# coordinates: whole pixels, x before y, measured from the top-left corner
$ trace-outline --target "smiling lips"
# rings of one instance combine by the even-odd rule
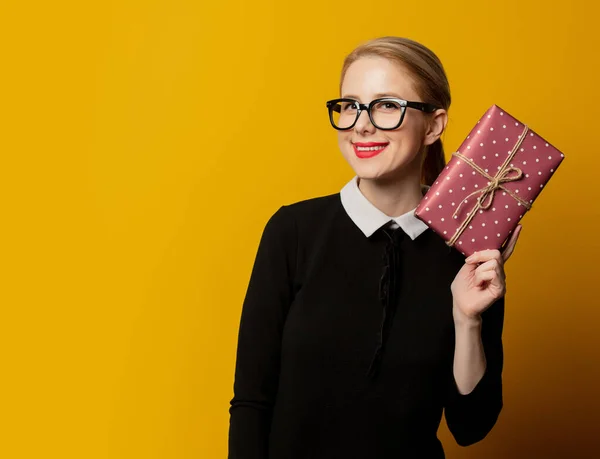
[[[366,143],[353,143],[353,146],[356,156],[362,159],[370,158],[375,156],[379,154],[387,147],[388,143],[386,142],[368,142]]]

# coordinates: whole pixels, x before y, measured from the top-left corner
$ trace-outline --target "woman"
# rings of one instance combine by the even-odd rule
[[[338,193],[283,206],[268,221],[260,243],[244,304],[240,326],[234,390],[230,411],[229,459],[382,458],[444,458],[444,451],[436,435],[443,411],[451,434],[461,446],[470,445],[484,438],[493,427],[502,408],[503,327],[505,282],[504,263],[512,253],[520,230],[519,226],[503,250],[480,251],[466,260],[414,216],[414,209],[446,163],[440,137],[447,125],[450,94],[446,75],[438,58],[425,46],[404,38],[384,37],[362,44],[345,59],[341,76],[340,98],[327,102],[331,125],[337,130],[340,150],[357,175]]]

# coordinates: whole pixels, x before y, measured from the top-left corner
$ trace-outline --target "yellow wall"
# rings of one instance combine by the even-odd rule
[[[336,136],[327,119],[324,101],[336,96],[342,57],[361,41],[380,35],[404,35],[422,41],[440,55],[449,75],[454,102],[445,141],[448,149],[456,148],[478,117],[494,102],[508,110],[564,151],[566,160],[525,219],[521,239],[507,269],[509,286],[505,335],[505,409],[495,431],[482,443],[462,451],[442,429],[449,458],[552,458],[599,457],[600,361],[599,242],[599,172],[598,9],[595,1],[573,0],[552,6],[547,0],[461,1],[309,1],[302,5],[273,0],[260,2],[175,0],[4,2],[0,5],[0,113],[2,244],[0,347],[1,357],[0,458],[153,459],[225,457],[239,311],[260,234],[267,219],[281,204],[337,191],[353,174],[337,150]]]

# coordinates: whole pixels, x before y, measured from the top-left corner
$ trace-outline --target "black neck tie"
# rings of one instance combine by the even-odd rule
[[[384,347],[388,337],[394,314],[396,309],[397,301],[398,287],[400,243],[404,237],[404,233],[400,228],[396,229],[384,228],[383,231],[388,239],[383,257],[383,268],[380,280],[379,293],[379,297],[382,307],[382,317],[377,337],[377,346],[367,373],[368,376],[375,377],[378,373]]]

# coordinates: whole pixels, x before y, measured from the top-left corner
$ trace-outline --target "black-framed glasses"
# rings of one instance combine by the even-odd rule
[[[431,113],[438,109],[436,106],[427,103],[407,101],[402,99],[387,97],[372,100],[369,104],[362,104],[357,100],[349,98],[340,98],[331,100],[326,103],[329,113],[329,118],[332,126],[338,130],[347,130],[353,128],[359,118],[362,111],[367,111],[371,123],[377,128],[383,130],[393,130],[398,128],[403,122],[407,108],[412,108],[420,110],[426,113]]]

